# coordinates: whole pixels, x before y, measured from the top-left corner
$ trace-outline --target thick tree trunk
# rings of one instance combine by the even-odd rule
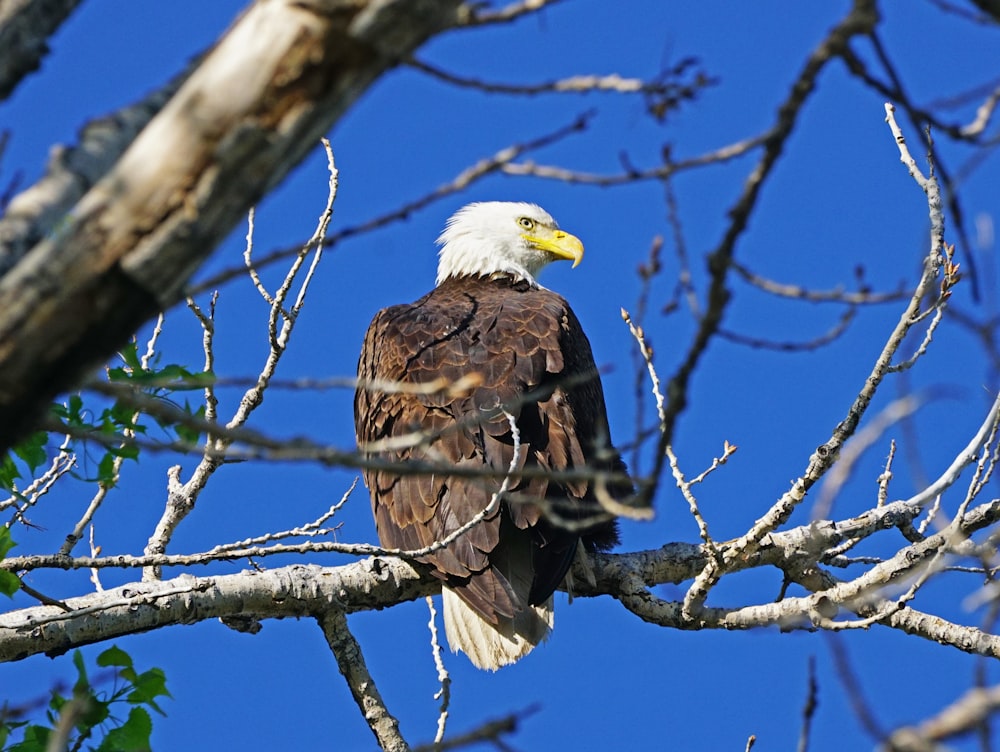
[[[25,76],[38,68],[44,55],[48,52],[47,39],[73,11],[81,0],[6,0],[0,3],[0,88],[0,100],[7,98]]]
[[[189,276],[252,205],[278,183],[379,75],[434,34],[455,23],[459,0],[259,0],[246,11],[110,169],[0,281],[0,451],[28,430],[56,394],[71,387],[90,369],[112,354],[143,321],[177,301]]]

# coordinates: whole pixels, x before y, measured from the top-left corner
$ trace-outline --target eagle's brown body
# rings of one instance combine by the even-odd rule
[[[385,547],[415,550],[442,539],[486,508],[512,463],[515,444],[508,414],[514,418],[521,445],[516,467],[552,471],[589,470],[624,474],[624,464],[610,445],[604,396],[588,340],[564,298],[505,273],[487,277],[451,277],[415,303],[387,308],[377,314],[367,333],[359,363],[355,413],[358,442],[365,454],[400,463],[415,460],[443,468],[434,474],[404,474],[382,469],[365,471],[380,540]],[[590,550],[605,550],[617,542],[616,522],[603,515],[589,480],[551,480],[537,475],[514,479],[495,513],[443,549],[423,557],[445,584],[501,634],[519,619],[532,619],[529,607],[545,603],[564,578],[581,539]],[[426,384],[442,378],[451,385],[475,373],[480,383],[462,392],[415,393],[364,387],[370,383]],[[631,492],[631,484],[619,481],[606,487],[611,496],[620,498]],[[495,473],[494,478],[448,475],[451,468]],[[549,627],[537,625],[543,637]]]

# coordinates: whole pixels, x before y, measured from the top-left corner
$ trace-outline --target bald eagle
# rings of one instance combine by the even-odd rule
[[[632,493],[623,461],[611,445],[603,391],[587,337],[565,299],[537,284],[536,275],[550,262],[563,259],[579,264],[584,246],[536,204],[491,202],[469,204],[451,217],[437,242],[441,245],[436,289],[413,303],[380,310],[368,328],[359,362],[354,418],[359,449],[365,457],[379,459],[364,471],[380,541],[386,547],[416,551],[442,540],[486,510],[484,519],[447,545],[422,557],[442,583],[446,635],[453,652],[463,651],[477,667],[493,670],[516,661],[545,639],[553,625],[553,593],[565,577],[580,545],[592,551],[605,551],[618,542],[617,522],[600,507],[598,492],[620,500]],[[546,478],[545,472],[589,471],[614,475],[598,491],[593,480],[580,476]],[[407,463],[421,463],[424,472],[406,472]]]

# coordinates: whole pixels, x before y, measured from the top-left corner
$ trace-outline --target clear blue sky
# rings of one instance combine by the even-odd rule
[[[508,26],[442,35],[420,51],[420,58],[464,76],[523,84],[585,73],[648,77],[690,55],[719,82],[660,125],[647,117],[641,97],[591,94],[520,98],[456,89],[408,69],[386,75],[330,134],[341,175],[333,229],[358,224],[449,181],[468,165],[510,144],[536,138],[593,107],[599,111],[589,130],[532,156],[535,160],[590,171],[619,172],[624,154],[634,166],[654,165],[665,143],[682,159],[755,135],[766,129],[808,54],[848,7],[848,2],[668,3],[638,0],[625,4],[577,0]],[[679,632],[645,625],[610,599],[580,599],[569,606],[561,598],[551,641],[517,666],[492,675],[475,671],[463,657],[452,657],[452,733],[468,730],[480,721],[536,707],[510,742],[516,748],[741,750],[752,733],[763,750],[792,750],[798,737],[810,655],[816,658],[821,686],[812,751],[871,748],[834,673],[826,634]],[[662,375],[670,375],[693,330],[688,313],[660,314],[674,287],[678,268],[661,185],[653,182],[615,189],[576,187],[553,181],[494,176],[391,227],[342,244],[326,256],[279,377],[352,376],[364,329],[380,307],[417,298],[433,285],[436,236],[449,213],[470,200],[503,199],[537,201],[584,241],[588,254],[579,269],[552,268],[541,281],[570,299],[603,365],[614,439],[626,445],[635,433],[634,359],[618,308],[634,308],[639,286],[635,272],[657,233],[669,237],[647,324]],[[738,248],[737,257],[765,277],[817,287],[851,286],[857,265],[877,290],[914,283],[928,236],[925,198],[900,165],[879,98],[834,64],[826,70]],[[728,440],[741,450],[698,491],[703,511],[717,540],[740,535],[785,489],[848,409],[900,310],[893,305],[864,310],[846,336],[821,351],[786,355],[715,341],[697,373],[674,446],[689,475],[700,473]],[[258,636],[239,634],[214,621],[121,640],[139,666],[162,665],[173,697],[154,731],[154,749],[373,749],[374,743],[314,623],[270,620]],[[43,65],[0,110],[0,126],[12,132],[0,184],[21,170],[28,184],[38,177],[51,144],[73,142],[79,126],[158,87],[221,33],[244,4],[233,0],[124,3],[92,0],[59,32]],[[899,429],[875,446],[834,509],[839,518],[870,508],[889,438],[909,443],[890,495],[900,499],[945,468],[985,415],[991,373],[969,335],[946,323],[921,369],[886,383],[876,409],[911,387],[936,387],[949,396],[932,403],[916,423],[916,439]],[[299,465],[238,466],[220,472],[174,540],[174,552],[190,552],[313,520],[345,491],[352,473]],[[876,628],[840,636],[880,722],[888,728],[929,715],[970,685],[976,661],[951,649]],[[927,104],[996,78],[1000,57],[996,36],[914,0],[885,4],[884,41],[916,101]],[[349,619],[381,692],[412,743],[434,738],[437,680],[427,646],[426,606],[421,601]],[[704,281],[702,257],[716,246],[754,158],[679,176],[675,186],[697,284]],[[178,459],[148,457],[128,471],[96,523],[104,552],[139,553],[164,503],[166,466]],[[307,239],[326,196],[325,158],[318,149],[258,210],[256,243],[261,252]],[[354,445],[350,394],[272,392],[251,425],[279,436],[305,435],[344,448]],[[243,278],[223,288],[219,302],[217,372],[224,376],[253,376],[266,356],[266,307]],[[835,325],[840,309],[769,299],[733,280],[728,330],[787,342],[813,339]],[[624,523],[622,551],[697,540],[697,530],[679,493],[664,483],[654,523]],[[71,484],[35,514],[42,530],[18,531],[19,553],[53,551],[88,499],[86,487]],[[0,668],[4,697],[14,701],[41,694],[56,679],[72,679],[70,662],[40,657]],[[709,602],[729,606],[774,599],[781,581],[775,572],[753,572],[724,581]],[[180,308],[167,315],[164,361],[200,364],[200,335],[192,315]],[[1000,186],[989,162],[963,184],[966,218],[996,217]],[[341,541],[375,541],[366,492],[359,489],[341,516]],[[980,314],[996,306],[995,245],[978,249],[983,301],[973,305],[963,284],[955,303]],[[200,275],[239,265],[245,228],[239,227]],[[58,575],[38,573],[32,583],[53,595],[72,595]],[[969,152],[944,146],[951,170],[957,170]],[[916,605],[933,610],[943,588],[930,588]],[[239,571],[241,561],[193,573]],[[136,575],[106,572],[106,587]],[[683,588],[663,587],[661,597],[683,597]],[[972,115],[968,105],[952,114],[965,123]],[[918,156],[917,136],[901,118]]]

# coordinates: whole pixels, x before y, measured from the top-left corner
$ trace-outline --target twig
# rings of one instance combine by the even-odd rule
[[[283,281],[272,298],[265,290],[251,263],[253,215],[251,210],[245,259],[255,285],[270,307],[268,321],[269,352],[255,384],[245,391],[235,412],[226,425],[227,429],[243,427],[263,400],[264,392],[284,353],[313,275],[322,255],[322,242],[330,222],[337,193],[337,169],[329,142],[323,138],[323,145],[328,158],[329,188],[325,205],[311,239],[299,251],[286,273]],[[222,463],[219,452],[225,452],[229,443],[215,427],[206,431],[206,441],[201,460],[187,481],[182,484],[176,474],[170,483],[166,506],[144,550],[148,554],[164,553],[178,525],[189,515],[206,484]],[[202,314],[194,307],[195,312],[203,326],[207,366],[214,362],[211,345],[214,332],[213,319]],[[291,309],[285,310],[284,305],[309,253],[314,256],[301,283],[298,295]],[[217,404],[214,391],[206,390],[206,416],[210,408],[214,414]],[[145,572],[145,578],[156,578],[161,574],[156,568]],[[215,301],[213,296],[212,306],[213,314]]]
[[[834,326],[824,333],[810,340],[800,342],[778,341],[744,335],[720,327],[717,332],[719,336],[731,342],[757,349],[765,349],[783,352],[800,352],[816,350],[835,341],[846,332],[856,314],[856,308],[852,306],[846,310]]]
[[[890,447],[888,455],[886,459],[885,469],[878,479],[879,491],[878,489],[877,506],[880,508],[885,506],[888,496],[888,488],[893,476],[892,471],[892,466],[896,451],[896,443],[894,439],[890,441]]]
[[[0,501],[0,511],[13,507],[16,509],[10,524],[20,521],[24,522],[24,515],[27,510],[32,507],[53,488],[56,482],[64,475],[72,471],[77,463],[77,458],[75,453],[68,451],[73,437],[67,435],[58,449],[49,466],[44,472],[21,491],[17,491],[16,486],[12,495],[7,499]]]
[[[95,558],[99,556],[101,552],[101,546],[97,545],[95,539],[95,527],[92,522],[89,528],[89,539],[90,555]],[[90,577],[91,581],[94,585],[97,592],[105,591],[100,580],[99,571],[97,568],[90,568]]]
[[[830,438],[811,455],[805,472],[793,482],[792,486],[748,531],[725,550],[722,562],[710,560],[703,575],[696,579],[703,599],[731,563],[754,553],[766,536],[786,520],[805,497],[809,489],[832,467],[844,444],[854,433],[884,378],[889,373],[892,361],[913,324],[918,319],[922,302],[933,286],[943,262],[941,251],[943,247],[943,217],[937,185],[933,172],[925,179],[917,169],[918,182],[927,195],[932,228],[932,248],[925,259],[921,277],[907,305],[843,420],[835,427]],[[720,325],[717,319],[710,327],[703,324],[701,346],[694,345],[687,363],[692,367],[707,344],[707,338]],[[892,131],[906,163],[908,154],[901,135],[891,118],[891,105],[886,105]],[[670,385],[679,388],[676,381],[681,378],[685,384],[689,374],[685,364]],[[720,286],[720,305],[724,306],[728,293]],[[865,6],[869,12],[873,9],[858,0],[855,11]],[[692,601],[692,607],[699,605],[698,601]]]
[[[818,683],[816,677],[816,664],[815,657],[810,655],[808,661],[808,671],[806,700],[802,710],[802,725],[797,746],[797,752],[808,752],[813,720],[818,706]]]
[[[359,645],[349,630],[345,614],[333,606],[317,619],[340,670],[345,679],[357,705],[376,738],[383,752],[409,752],[409,746],[400,733],[398,721],[388,710],[367,668]]]
[[[827,640],[834,662],[836,672],[847,694],[848,700],[863,729],[876,741],[883,741],[887,736],[881,725],[875,717],[871,709],[876,706],[867,701],[859,681],[850,663],[846,650],[840,640],[831,635]]]
[[[708,531],[707,524],[699,510],[697,500],[691,490],[692,486],[701,482],[713,471],[727,462],[729,458],[738,448],[726,441],[724,445],[724,451],[722,457],[714,458],[712,465],[692,480],[687,480],[680,468],[678,460],[671,446],[668,446],[666,451],[671,469],[678,488],[689,504],[689,508],[699,528],[699,534],[712,556],[718,555],[718,550]]]
[[[761,135],[745,139],[719,148],[698,156],[676,161],[669,161],[665,164],[643,170],[630,169],[618,174],[605,174],[591,173],[568,169],[564,167],[538,164],[532,161],[515,162],[511,161],[501,166],[500,170],[505,174],[517,176],[529,176],[560,181],[565,183],[608,187],[655,180],[662,181],[684,171],[702,167],[711,164],[721,164],[741,156],[766,143],[773,134],[768,132]]]
[[[527,152],[539,149],[560,141],[569,136],[585,130],[593,116],[591,111],[578,116],[570,123],[532,140],[511,145],[497,152],[492,156],[481,160],[462,171],[451,181],[393,210],[358,225],[347,227],[313,245],[328,249],[351,237],[367,233],[406,219],[412,214],[437,201],[464,190],[482,178],[502,170],[503,166]],[[244,267],[224,271],[195,286],[186,292],[191,297],[205,290],[213,290],[229,280],[246,273]],[[300,253],[307,243],[289,248],[276,250],[254,261],[254,268],[258,270]]]
[[[510,23],[525,15],[536,13],[561,1],[559,0],[517,0],[497,10],[490,10],[474,5],[463,5],[461,11],[467,14],[460,21],[461,26],[479,26],[493,24]]]
[[[936,480],[921,491],[908,499],[907,503],[915,507],[922,508],[932,500],[938,497],[957,480],[964,468],[970,464],[977,461],[979,449],[983,446],[1000,416],[1000,392],[998,392],[989,412],[976,433],[963,450],[958,453],[951,464]]]
[[[83,515],[65,539],[60,549],[60,554],[66,555],[70,554],[77,543],[81,540],[88,525],[92,524],[93,519],[111,489],[118,481],[125,457],[119,453],[113,457],[109,483],[101,483],[96,491]],[[165,319],[164,314],[160,313],[157,319],[152,332],[146,344],[146,349],[139,362],[140,370],[147,371],[156,353],[156,345],[162,333]],[[122,433],[122,441],[118,448],[123,448],[136,436],[136,432],[130,428],[125,428]],[[131,421],[134,425],[140,416],[139,410],[132,413]],[[95,582],[98,588],[100,583]]]
[[[878,441],[889,428],[921,408],[926,402],[926,397],[909,395],[892,402],[875,416],[863,429],[857,432],[842,450],[838,463],[826,474],[812,511],[812,519],[828,519],[831,514],[834,501],[853,473],[856,466],[866,451]],[[880,497],[877,506],[883,506],[886,500],[882,495],[884,488],[880,481]]]
[[[510,752],[511,748],[503,742],[502,736],[514,734],[517,730],[519,721],[538,710],[537,706],[532,706],[519,713],[488,721],[471,731],[443,741],[417,747],[413,752],[444,752],[473,746],[483,742],[489,742],[503,752]]]
[[[858,272],[860,288],[856,291],[849,291],[842,287],[826,290],[816,290],[793,284],[782,283],[761,276],[734,259],[730,259],[729,264],[747,283],[763,291],[778,297],[817,303],[836,303],[852,305],[876,305],[905,299],[907,293],[902,289],[895,292],[872,292],[862,281]]]
[[[617,74],[603,75],[577,75],[566,78],[535,84],[508,84],[484,81],[468,77],[460,76],[412,57],[405,62],[415,69],[452,85],[474,89],[487,93],[526,95],[536,95],[546,93],[586,93],[598,91],[624,93],[658,93],[666,90],[663,83],[633,78],[626,78]]]
[[[737,242],[745,230],[762,188],[781,155],[786,141],[796,124],[799,114],[815,87],[817,78],[829,62],[845,49],[854,36],[869,33],[877,21],[877,13],[872,0],[856,0],[852,8],[811,54],[793,84],[790,93],[779,109],[777,121],[763,138],[763,153],[746,181],[743,192],[728,213],[730,221],[719,244],[709,257],[710,280],[706,306],[695,334],[681,365],[670,380],[667,391],[669,401],[666,416],[666,429],[663,441],[664,446],[671,441],[675,422],[686,407],[688,384],[709,343],[719,328],[730,298],[726,283],[729,261],[733,258]]]
[[[449,713],[451,680],[450,676],[444,665],[436,622],[436,611],[432,597],[428,595],[425,599],[430,615],[428,625],[430,632],[432,654],[440,687],[434,698],[440,700],[437,728],[434,740],[434,745],[440,745],[444,738]]]
[[[325,522],[336,514],[346,503],[357,484],[359,479],[355,478],[340,500],[334,504],[322,515],[313,521],[292,529],[270,533],[226,544],[217,545],[208,551],[206,555],[213,556],[235,552],[239,552],[240,558],[253,556],[244,552],[259,547],[276,540],[298,537],[313,538],[328,535],[335,530],[322,527]]]
[[[976,688],[969,691],[934,716],[917,725],[899,728],[890,735],[886,743],[886,749],[895,752],[928,752],[939,748],[937,744],[948,739],[971,733],[1000,710],[1000,687],[995,686],[988,688]]]

